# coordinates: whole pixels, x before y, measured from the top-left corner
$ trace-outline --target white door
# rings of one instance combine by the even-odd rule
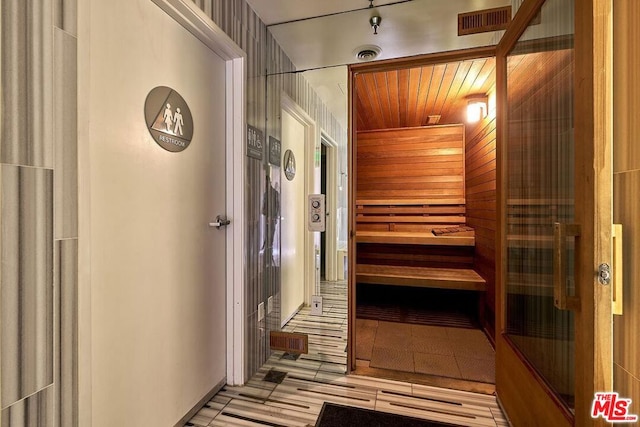
[[[305,126],[283,109],[282,114],[282,151],[283,155],[282,164],[281,191],[281,281],[281,321],[283,325],[296,313],[304,301],[305,277],[305,245],[306,223],[305,210],[306,206],[305,193]],[[288,152],[293,153],[293,157],[289,156]]]
[[[90,178],[80,186],[90,193],[88,215],[82,218],[90,222],[90,252],[91,320],[90,329],[91,423],[94,427],[124,425],[174,425],[226,376],[225,230],[208,226],[220,214],[225,215],[225,62],[217,55],[149,0],[114,0],[109,2],[91,1],[91,18],[81,39],[87,42],[86,51],[80,51],[81,82],[90,81],[84,89],[89,98],[89,139],[79,143],[89,145],[88,169]],[[147,94],[156,86],[167,86],[180,94],[190,109],[193,119],[193,139],[183,152],[169,152],[155,142],[146,125],[144,110]],[[177,105],[155,107],[168,109],[177,118]]]

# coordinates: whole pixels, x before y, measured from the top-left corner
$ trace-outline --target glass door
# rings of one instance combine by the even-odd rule
[[[531,0],[524,2],[498,48],[499,120],[500,240],[499,335],[497,342],[497,392],[515,425],[591,425],[590,410],[594,392],[611,390],[611,307],[610,286],[598,282],[599,264],[610,264],[611,195],[610,86],[609,25],[606,15],[610,1]]]

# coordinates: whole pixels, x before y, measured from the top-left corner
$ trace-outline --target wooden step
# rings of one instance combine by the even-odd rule
[[[469,269],[435,268],[358,264],[356,267],[356,278],[358,283],[422,287],[463,290],[482,291],[486,291],[486,282],[476,271]]]
[[[437,236],[430,232],[410,232],[388,231],[356,231],[356,241],[359,243],[377,243],[400,244],[436,245],[447,246],[475,246],[475,232],[469,231]]]

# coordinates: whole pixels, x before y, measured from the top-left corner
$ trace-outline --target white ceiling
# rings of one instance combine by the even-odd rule
[[[457,13],[510,5],[511,0],[374,0],[374,9],[369,9],[369,0],[246,0],[263,21],[298,70],[305,70],[359,62],[354,55],[361,46],[375,45],[383,49],[378,59],[386,59],[490,45],[496,42],[495,32],[458,37],[457,32]],[[314,72],[309,80],[321,97],[330,107],[346,129],[346,100],[338,102],[332,98],[340,96],[344,97],[342,84],[346,81],[346,67],[339,67],[340,71]],[[375,36],[368,19],[375,13],[383,19]]]
[[[365,8],[369,6],[369,0],[246,0],[249,4],[262,20],[265,24],[269,25],[313,17]],[[377,6],[391,3],[395,3],[399,0],[375,0],[373,5]]]

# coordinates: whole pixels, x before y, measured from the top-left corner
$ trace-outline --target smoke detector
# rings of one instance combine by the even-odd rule
[[[381,47],[374,45],[365,45],[359,47],[355,49],[354,54],[358,60],[363,61],[369,61],[373,60],[377,58],[381,52]]]

